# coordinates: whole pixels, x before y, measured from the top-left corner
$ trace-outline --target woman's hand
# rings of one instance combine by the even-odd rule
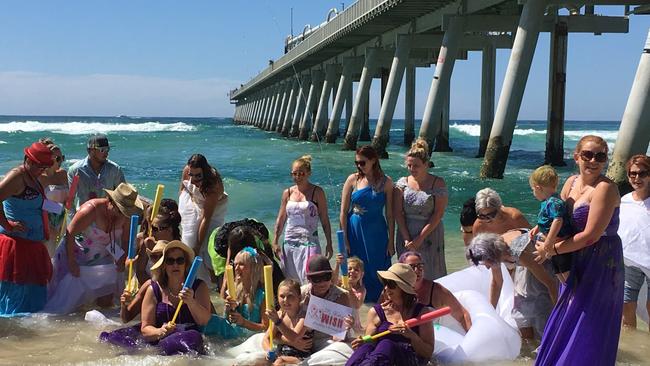
[[[275,323],[279,321],[280,317],[278,315],[277,311],[276,311],[273,309],[266,309],[265,313],[270,320]]]
[[[333,255],[333,248],[331,244],[327,244],[325,250],[325,254],[326,258],[331,259],[331,258]]]
[[[364,344],[364,342],[361,336],[358,337],[353,339],[351,343],[351,345],[352,349],[356,350],[359,347]]]
[[[389,330],[393,333],[398,334],[400,334],[404,336],[410,340],[414,339],[414,337],[417,337],[417,334],[410,329],[403,321],[401,321],[396,324],[391,325],[388,330]]]
[[[230,311],[230,313],[228,315],[228,320],[232,323],[240,326],[243,324],[244,320],[243,316],[239,313],[235,311]]]
[[[128,304],[132,301],[132,297],[131,292],[127,289],[126,288],[120,297],[120,305],[123,306],[128,306]]]
[[[184,303],[188,305],[188,306],[193,305],[197,302],[196,301],[194,297],[194,290],[191,288],[183,288],[179,293],[179,297]]]
[[[159,330],[158,338],[159,340],[174,332],[176,326],[174,323],[168,322],[169,323],[164,323],[162,327]]]
[[[230,296],[226,296],[225,303],[225,307],[227,312],[232,311],[234,311],[239,305],[235,299],[234,299]]]
[[[301,337],[292,342],[292,346],[301,351],[306,352],[310,352],[313,345],[313,341],[311,337]]]
[[[395,253],[394,243],[390,238],[386,249],[386,253],[388,257],[392,257]]]
[[[282,258],[282,250],[278,244],[277,243],[273,243],[275,244],[272,244],[272,249],[274,253],[277,258]]]
[[[540,264],[544,263],[547,259],[551,258],[552,256],[551,248],[546,248],[545,243],[541,241],[537,241],[535,244],[536,249],[533,253],[535,256],[534,260]]]

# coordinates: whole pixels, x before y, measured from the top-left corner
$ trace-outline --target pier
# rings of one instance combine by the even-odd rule
[[[418,68],[435,67],[418,136],[426,139],[435,151],[452,151],[449,136],[449,107],[450,85],[455,63],[466,59],[469,52],[482,52],[481,77],[480,136],[477,142],[477,156],[484,158],[479,176],[486,178],[502,178],[504,173],[525,88],[540,32],[550,32],[548,107],[545,163],[564,166],[564,117],[568,34],[573,33],[628,33],[630,17],[650,14],[650,0],[591,0],[574,4],[545,0],[437,0],[359,0],[343,11],[330,10],[325,22],[315,28],[305,27],[302,34],[287,39],[284,56],[269,62],[268,67],[230,94],[231,103],[235,104],[234,121],[302,140],[333,142],[342,137],[344,150],[356,149],[358,141],[370,140],[368,111],[370,89],[374,79],[381,79],[381,106],[372,142],[382,158],[388,158],[386,148],[400,90],[404,79],[405,109],[404,143],[408,145],[415,137],[415,76]],[[625,180],[624,162],[633,154],[646,152],[650,138],[650,38],[649,34],[629,97],[608,175],[618,181]],[[498,102],[495,96],[496,49],[512,49]],[[621,10],[621,16],[595,15],[595,5],[617,5]],[[344,106],[346,127],[341,126]],[[356,94],[352,89],[356,81]]]

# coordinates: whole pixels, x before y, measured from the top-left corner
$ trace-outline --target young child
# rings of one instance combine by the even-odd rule
[[[265,297],[263,281],[263,260],[253,247],[245,247],[235,256],[234,264],[236,295],[227,294],[225,302],[225,312],[224,317],[213,315],[203,332],[209,335],[218,335],[225,339],[238,338],[248,336],[254,333],[266,330],[268,326],[268,319],[265,313]]]
[[[277,292],[277,300],[280,306],[280,310],[266,309],[266,316],[275,323],[274,332],[274,343],[277,343],[276,354],[277,358],[273,362],[274,366],[289,364],[298,364],[305,358],[311,356],[311,349],[306,351],[301,350],[301,347],[311,348],[311,340],[312,332],[304,326],[304,314],[301,313],[301,296],[300,285],[297,281],[290,279],[286,279],[279,284]],[[270,349],[268,331],[263,340],[263,348],[268,351]]]
[[[561,200],[556,192],[559,178],[555,170],[550,165],[545,165],[536,169],[530,176],[529,182],[535,198],[541,201],[540,211],[538,215],[537,224],[531,231],[531,238],[544,242],[545,252],[552,253],[554,244],[567,238],[573,234],[570,218],[565,202]],[[556,251],[551,259],[554,272],[562,283],[566,283],[571,266],[571,254],[567,253],[559,255]]]
[[[352,329],[358,334],[363,334],[364,329],[361,324],[360,319],[359,310],[364,303],[366,295],[366,289],[363,284],[364,270],[364,264],[362,260],[355,256],[353,256],[347,259],[349,283],[349,288],[345,288],[349,293],[350,306],[354,311],[352,315],[354,319],[354,323]],[[342,288],[342,280],[339,276],[339,270],[340,266],[343,261],[343,256],[339,253],[336,260],[337,266],[334,267],[332,281]]]

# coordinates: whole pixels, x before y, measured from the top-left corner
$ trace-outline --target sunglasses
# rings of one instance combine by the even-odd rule
[[[365,167],[365,166],[367,162],[368,161],[362,160],[358,160],[360,161],[355,161],[355,165],[358,167]]]
[[[490,220],[494,219],[497,215],[498,211],[496,210],[486,214],[478,214],[477,217],[480,220]]]
[[[603,152],[594,153],[594,152],[586,150],[584,150],[579,153],[580,157],[583,161],[588,162],[592,160],[593,158],[597,162],[602,163],[606,161],[607,159],[607,153]]]
[[[332,273],[324,273],[322,274],[308,276],[308,280],[312,283],[315,284],[323,282],[330,281],[332,277]]]
[[[60,163],[64,161],[65,161],[65,155],[61,155],[63,156],[56,156],[55,158],[56,162]]]
[[[165,230],[169,228],[169,226],[163,226],[165,227],[157,226],[152,225],[151,228],[152,228],[152,232],[159,232]]]
[[[110,151],[110,147],[98,147],[94,148],[94,149],[101,153],[108,153]]]
[[[643,179],[649,176],[650,175],[650,171],[646,171],[648,170],[644,171],[629,171],[627,174],[628,177],[632,179],[634,179],[638,177],[639,179]]]
[[[165,258],[165,264],[170,266],[175,264],[180,265],[184,265],[185,263],[185,257],[183,256],[181,257],[175,257],[177,258],[169,257]]]
[[[424,266],[424,264],[422,263],[416,263],[414,264],[409,264],[409,265],[414,271],[419,270],[423,270]]]
[[[291,172],[290,175],[293,176],[304,176],[306,173],[302,171],[294,171],[296,172]]]
[[[392,280],[383,280],[383,284],[390,289],[396,289],[398,287],[396,282]]]

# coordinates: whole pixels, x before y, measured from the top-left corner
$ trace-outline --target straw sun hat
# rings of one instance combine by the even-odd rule
[[[377,271],[378,276],[383,280],[390,280],[395,282],[400,289],[407,293],[415,295],[416,293],[415,287],[417,276],[413,270],[410,265],[402,263],[395,263],[386,271]]]
[[[186,261],[186,266],[190,266],[194,259],[194,252],[190,247],[183,243],[179,240],[174,240],[167,243],[163,250],[163,254],[161,257],[150,269],[152,273],[159,272],[165,260],[167,253],[173,249],[181,249],[185,253]],[[158,241],[156,245],[157,246],[162,241]],[[155,246],[154,249],[155,252]]]
[[[153,254],[159,254],[164,253],[164,249],[165,249],[169,242],[166,240],[158,240],[152,249],[146,249],[147,254],[150,256]]]
[[[103,189],[108,194],[119,210],[124,216],[129,217],[133,215],[142,215],[143,209],[144,207],[142,202],[138,198],[138,193],[134,187],[127,183],[120,183],[115,190]]]

